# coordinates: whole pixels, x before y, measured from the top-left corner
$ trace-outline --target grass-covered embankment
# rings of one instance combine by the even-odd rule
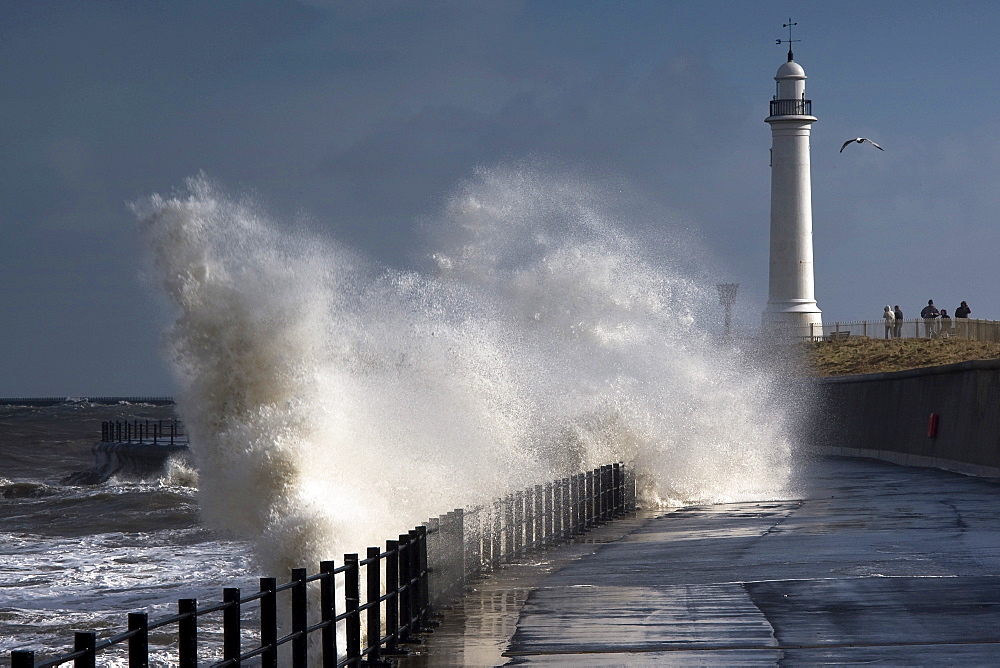
[[[949,364],[971,360],[1000,359],[1000,343],[973,341],[954,337],[942,339],[893,339],[889,340],[860,337],[852,337],[838,341],[819,341],[802,344],[805,350],[805,362],[811,374],[820,377],[886,372],[923,367]]]

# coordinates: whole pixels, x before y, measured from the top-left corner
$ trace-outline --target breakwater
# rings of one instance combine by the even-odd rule
[[[977,360],[947,365],[894,372],[825,378],[818,381],[820,404],[817,413],[818,441],[822,450],[848,456],[872,458],[912,466],[925,466],[989,477],[1000,477],[1000,360]]]
[[[94,465],[91,469],[75,473],[62,479],[62,484],[81,485],[94,485],[103,483],[116,474],[139,479],[160,475],[171,459],[189,464],[190,456],[188,438],[180,421],[146,420],[102,421],[101,430],[101,440],[92,447]]]
[[[34,650],[16,649],[9,655],[13,668],[47,668],[74,660],[76,666],[94,666],[114,661],[143,666],[168,664],[191,667],[211,661],[212,665],[239,665],[247,660],[263,666],[285,665],[305,668],[311,658],[322,659],[322,665],[377,665],[405,651],[405,643],[434,626],[433,616],[462,593],[468,581],[636,510],[635,477],[632,468],[616,462],[558,480],[513,492],[482,506],[454,510],[385,542],[385,547],[368,547],[365,557],[346,553],[340,566],[323,560],[318,573],[310,575],[305,568],[293,568],[291,581],[280,585],[274,577],[261,578],[259,591],[246,595],[237,588],[224,588],[222,601],[205,605],[194,599],[179,599],[177,614],[151,621],[144,612],[129,613],[127,630],[102,638],[92,631],[76,632],[72,651],[38,661]],[[151,648],[153,641],[166,637],[169,646]],[[286,623],[279,623],[281,609],[289,613]],[[257,618],[252,628],[245,623],[248,616]]]

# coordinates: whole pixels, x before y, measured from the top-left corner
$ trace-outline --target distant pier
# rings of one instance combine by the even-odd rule
[[[173,397],[140,397],[130,396],[108,397],[36,397],[0,398],[0,406],[26,406],[41,407],[67,404],[86,403],[102,405],[115,405],[124,403],[131,404],[171,405],[175,403]]]
[[[189,456],[189,441],[181,422],[174,420],[135,420],[127,421],[104,421],[101,427],[101,440],[91,448],[96,462],[90,470],[78,472],[64,478],[61,483],[71,485],[93,485],[102,483],[116,475],[139,479],[161,475],[170,459],[188,460]]]

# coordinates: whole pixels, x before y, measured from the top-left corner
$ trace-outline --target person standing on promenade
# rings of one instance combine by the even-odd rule
[[[899,305],[894,305],[894,338],[901,338],[902,334],[902,327],[904,315]]]
[[[952,320],[945,309],[940,309],[939,330],[939,336],[946,337],[951,336]]]
[[[884,338],[889,339],[893,337],[895,321],[895,314],[892,308],[888,304],[884,308],[883,318],[884,318],[885,333]]]
[[[967,302],[963,300],[958,308],[954,312],[956,319],[961,319],[961,322],[956,322],[957,332],[961,337],[968,338],[968,318],[971,313],[971,310],[967,304]]]
[[[939,315],[939,311],[934,305],[933,300],[928,300],[928,304],[921,310],[920,315],[923,318],[925,326],[925,334],[927,338],[933,338],[935,333],[935,320]]]

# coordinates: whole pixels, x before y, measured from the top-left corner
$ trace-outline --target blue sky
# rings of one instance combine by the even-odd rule
[[[536,158],[626,183],[701,240],[723,280],[742,284],[735,317],[742,327],[755,327],[766,302],[769,196],[767,104],[787,47],[774,44],[789,16],[795,23],[795,58],[805,69],[814,115],[812,154],[816,296],[826,322],[879,318],[884,304],[899,304],[911,316],[930,298],[949,309],[968,299],[975,317],[1000,319],[1000,293],[992,276],[999,239],[1000,60],[995,36],[1000,26],[1000,4],[985,2],[596,2],[588,0],[412,2],[26,2],[12,0],[0,25],[0,136],[5,158],[0,166],[0,274],[5,298],[0,306],[0,396],[170,394],[174,387],[158,346],[169,314],[139,278],[144,258],[128,202],[155,192],[168,193],[200,170],[233,192],[252,192],[282,220],[305,212],[327,234],[392,268],[412,266],[415,226],[477,168]],[[843,140],[871,136],[885,151],[859,146],[839,154]]]

